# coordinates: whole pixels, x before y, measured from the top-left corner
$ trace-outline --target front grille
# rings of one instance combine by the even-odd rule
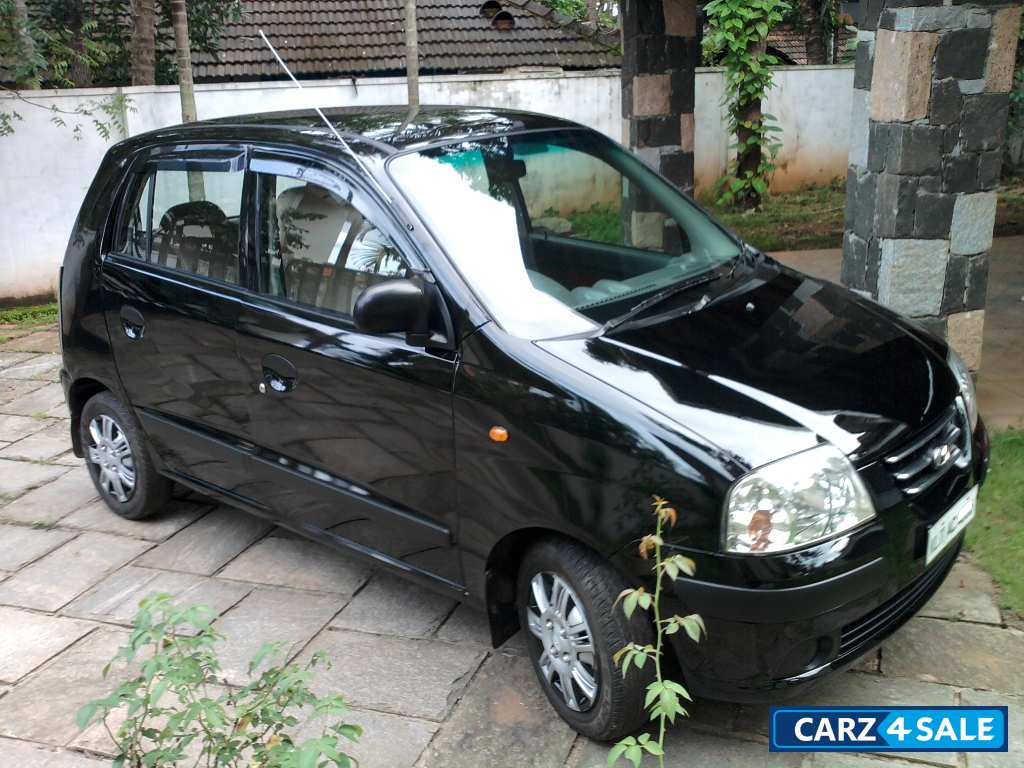
[[[955,548],[902,590],[867,614],[842,628],[840,639],[839,656],[841,657],[863,645],[886,636],[896,629],[930,598],[951,568],[959,550]]]
[[[938,421],[895,453],[884,457],[884,463],[897,485],[909,498],[920,495],[937,482],[948,472],[955,467],[962,469],[971,463],[971,435],[966,410],[961,398],[957,398],[956,403],[948,409]]]

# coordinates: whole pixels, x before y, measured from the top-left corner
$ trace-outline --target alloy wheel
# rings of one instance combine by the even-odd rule
[[[98,483],[105,493],[122,503],[127,502],[135,489],[136,481],[135,466],[131,447],[124,431],[114,419],[106,414],[100,414],[90,421],[89,426],[90,441],[87,450],[88,460],[98,468]]]
[[[544,679],[572,711],[588,711],[598,698],[599,681],[592,634],[581,601],[567,582],[555,573],[537,573],[530,582],[530,597],[526,613],[529,631],[540,643],[540,655],[537,662]]]

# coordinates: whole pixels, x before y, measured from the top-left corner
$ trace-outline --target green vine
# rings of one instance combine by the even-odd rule
[[[706,54],[715,56],[726,69],[725,100],[729,114],[729,130],[738,138],[735,145],[736,159],[727,175],[718,182],[717,194],[719,203],[750,208],[756,207],[767,192],[769,179],[775,168],[774,160],[781,146],[777,134],[781,131],[774,116],[761,112],[762,99],[773,84],[772,66],[779,63],[777,58],[766,51],[766,39],[771,29],[783,19],[790,6],[782,0],[712,0],[705,8],[710,29],[704,40]]]

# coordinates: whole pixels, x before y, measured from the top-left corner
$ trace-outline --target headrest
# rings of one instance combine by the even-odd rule
[[[191,225],[200,225],[212,227],[218,227],[224,224],[226,220],[226,214],[215,204],[208,201],[191,201],[172,206],[162,216],[159,227],[163,231],[169,230],[178,224]]]

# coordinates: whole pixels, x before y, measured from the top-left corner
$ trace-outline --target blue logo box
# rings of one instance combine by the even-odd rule
[[[772,752],[795,751],[833,751],[898,752],[902,751],[939,752],[1008,752],[1008,708],[1004,706],[989,707],[967,706],[941,708],[917,706],[902,707],[832,708],[771,707],[769,719],[769,747]]]

